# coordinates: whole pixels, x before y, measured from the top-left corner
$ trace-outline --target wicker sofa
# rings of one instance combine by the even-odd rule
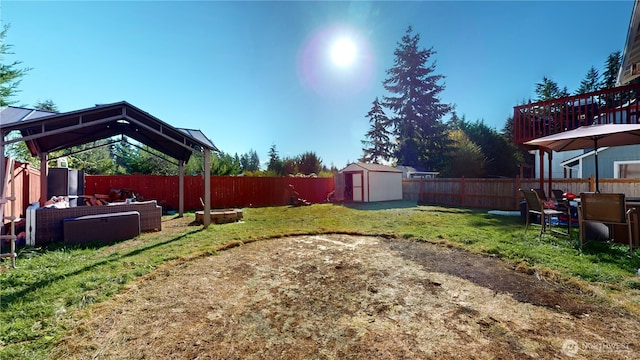
[[[27,245],[41,245],[59,241],[63,241],[63,221],[67,218],[73,218],[82,216],[135,211],[139,212],[140,216],[140,231],[161,231],[161,225],[162,207],[157,205],[156,200],[152,201],[125,203],[115,203],[104,206],[83,206],[64,208],[38,208],[31,211],[27,211],[27,226],[35,227],[35,232],[31,229],[27,229]],[[29,219],[33,214],[35,214],[35,219]]]

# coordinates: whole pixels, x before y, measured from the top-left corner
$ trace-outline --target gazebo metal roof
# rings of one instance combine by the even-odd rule
[[[199,130],[183,129],[175,128],[146,112],[126,102],[119,102],[63,113],[55,113],[31,109],[7,107],[0,114],[0,125],[3,137],[10,131],[17,130],[21,132],[22,138],[12,140],[4,143],[20,141],[25,141],[32,155],[36,156],[40,153],[60,150],[119,135],[124,135],[159,151],[178,160],[188,161],[193,151],[202,151],[207,150],[218,151],[214,144]]]

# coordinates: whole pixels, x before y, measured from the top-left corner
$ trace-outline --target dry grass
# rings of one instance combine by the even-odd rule
[[[636,316],[609,306],[608,302],[569,284],[560,285],[523,266],[516,271],[499,260],[429,243],[373,237],[338,235],[312,235],[261,241],[234,247],[214,256],[203,256],[165,266],[138,280],[112,299],[88,308],[73,330],[55,350],[53,357],[80,359],[271,359],[275,358],[352,359],[450,358],[487,359],[563,358],[570,351],[577,350],[576,358],[632,358],[638,354],[637,336],[640,332],[640,323]]]

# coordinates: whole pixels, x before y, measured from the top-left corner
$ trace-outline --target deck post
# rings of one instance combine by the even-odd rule
[[[548,193],[550,197],[552,193],[552,181],[553,177],[552,173],[553,169],[552,162],[552,157],[553,151],[549,149],[548,154],[548,188],[547,195]]]
[[[539,188],[542,189],[544,188],[544,156],[545,150],[541,147],[540,146],[538,150],[539,158]]]

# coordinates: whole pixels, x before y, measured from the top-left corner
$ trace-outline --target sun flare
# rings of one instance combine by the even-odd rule
[[[340,38],[334,42],[331,48],[331,58],[334,64],[340,67],[345,67],[351,64],[355,61],[356,55],[356,47],[352,40],[345,38]]]

